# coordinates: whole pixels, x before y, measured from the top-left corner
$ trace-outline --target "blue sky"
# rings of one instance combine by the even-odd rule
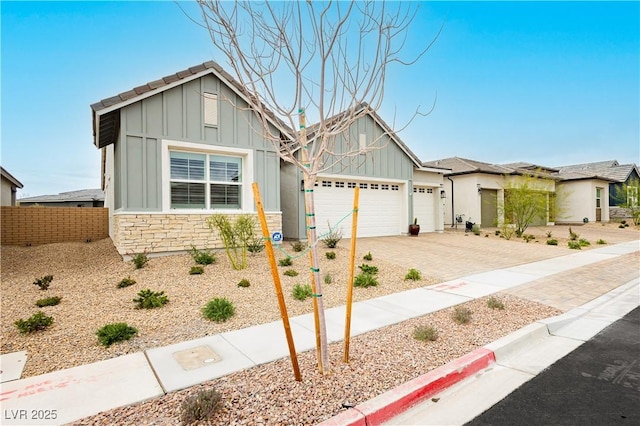
[[[415,66],[393,69],[389,76],[384,104],[379,113],[388,122],[401,122],[419,105],[428,110],[437,94],[435,109],[429,116],[416,118],[399,136],[424,161],[456,156],[494,163],[524,161],[551,166],[615,159],[622,163],[640,163],[640,2],[421,2],[408,48],[429,41],[444,21],[444,30],[434,46]],[[155,79],[212,59],[224,64],[223,56],[213,49],[206,32],[187,19],[174,2],[2,2],[1,135],[0,163],[26,186],[18,196],[33,196],[100,186],[100,154],[92,143],[90,104]],[[180,2],[187,9],[194,4]]]

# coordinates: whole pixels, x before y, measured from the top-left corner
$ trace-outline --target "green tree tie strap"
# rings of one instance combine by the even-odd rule
[[[319,268],[310,267],[310,270],[314,272],[318,272],[320,271]]]
[[[318,294],[312,293],[312,295],[311,296],[315,298],[319,298],[322,297],[322,294]]]

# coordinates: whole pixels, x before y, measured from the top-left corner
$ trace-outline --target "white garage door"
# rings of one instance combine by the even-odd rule
[[[434,196],[434,189],[420,186],[414,186],[413,191],[413,207],[414,217],[417,217],[421,232],[431,232],[435,231],[435,209],[436,205],[435,203],[436,199]]]
[[[320,179],[314,189],[317,227],[319,235],[325,234],[328,230],[327,220],[334,227],[342,228],[344,238],[350,238],[352,218],[349,214],[353,209],[354,188],[357,184],[360,188],[359,197],[358,224],[357,237],[383,236],[400,235],[403,231],[402,227],[405,209],[404,194],[404,185],[396,183],[388,183],[353,180]],[[340,222],[347,214],[347,218]]]

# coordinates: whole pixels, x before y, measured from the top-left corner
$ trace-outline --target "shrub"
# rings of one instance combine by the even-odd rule
[[[494,309],[503,310],[505,307],[502,301],[494,297],[490,297],[487,301],[487,305],[489,308]]]
[[[604,245],[608,243],[606,241],[602,239],[598,239],[596,242],[596,244],[600,245]]]
[[[106,325],[99,329],[96,333],[99,343],[106,347],[108,347],[114,343],[130,339],[135,336],[139,331],[135,328],[130,326],[126,323],[112,323]]]
[[[500,230],[495,230],[494,232],[495,236],[500,236],[501,232]]]
[[[578,241],[575,241],[571,240],[569,241],[568,242],[568,246],[570,249],[574,249],[581,250],[581,246]]]
[[[590,242],[587,240],[583,238],[582,238],[578,240],[578,244],[582,247],[585,247],[590,246]]]
[[[571,241],[575,241],[579,238],[579,234],[578,234],[571,230],[573,229],[570,227],[569,228],[569,238]]]
[[[546,241],[547,245],[552,245],[557,246],[558,244],[558,240],[556,239],[551,238]]]
[[[411,268],[407,273],[404,278],[406,280],[411,280],[416,281],[421,280],[421,272],[414,268]]]
[[[288,269],[290,270],[286,270],[283,274],[290,277],[294,277],[298,275],[297,271],[296,271],[292,269]]]
[[[194,246],[192,244],[192,248],[190,251],[191,256],[196,263],[200,265],[207,265],[215,263],[215,255],[211,254],[209,250],[199,250]]]
[[[513,236],[515,232],[514,228],[509,224],[508,223],[504,223],[501,228],[501,238],[503,238],[507,240],[510,240]]]
[[[36,278],[33,284],[38,286],[42,290],[47,290],[49,287],[53,279],[53,275],[47,275],[40,278]]]
[[[327,248],[335,248],[339,242],[342,238],[342,231],[340,230],[332,229],[328,221],[329,232],[321,239]]]
[[[369,252],[363,256],[363,260],[370,261],[372,261],[373,258],[371,252]]]
[[[332,251],[325,253],[327,259],[332,260],[336,258],[336,253]]]
[[[255,254],[260,252],[265,249],[265,245],[262,237],[252,237],[254,238],[250,238],[247,242],[247,249],[251,254]]]
[[[420,325],[415,327],[413,333],[413,337],[417,340],[425,342],[430,341],[435,341],[438,337],[438,333],[435,328],[431,326]]]
[[[138,298],[132,300],[136,303],[136,309],[150,309],[162,306],[169,302],[168,297],[164,295],[164,291],[158,292],[154,292],[149,289],[144,289],[146,290],[142,290],[137,294]]]
[[[53,322],[53,317],[45,315],[43,312],[37,312],[27,319],[26,320],[20,319],[14,322],[20,333],[25,334],[44,330],[50,326]]]
[[[255,220],[252,216],[244,214],[237,216],[232,223],[227,215],[219,214],[215,214],[207,218],[207,224],[211,230],[217,229],[219,236],[224,243],[227,256],[232,266],[236,270],[241,270],[247,267],[246,255],[249,243],[255,241],[254,229],[256,224]]]
[[[238,287],[242,287],[245,288],[250,286],[250,284],[249,280],[246,279],[242,279],[237,285]]]
[[[354,278],[354,284],[353,282],[354,287],[361,287],[365,288],[375,286],[379,285],[377,279],[373,275],[366,273],[361,273]]]
[[[279,260],[278,262],[279,266],[283,267],[286,266],[291,266],[292,264],[292,258],[288,256],[284,258]]]
[[[140,269],[144,267],[148,262],[149,260],[147,255],[144,251],[143,253],[139,253],[134,255],[131,260],[135,267],[135,269]]]
[[[363,273],[371,275],[376,275],[378,272],[378,266],[363,264],[359,266],[360,269]]]
[[[326,273],[324,276],[324,283],[327,284],[331,284],[333,281],[333,279],[330,273]]]
[[[37,300],[35,304],[39,307],[54,306],[59,304],[61,300],[61,297],[57,296],[52,296],[54,297],[49,297],[42,299]]]
[[[547,238],[551,238],[552,236],[552,231],[550,230],[546,232],[546,236]]]
[[[122,288],[130,286],[135,284],[136,282],[135,280],[129,277],[125,278],[124,278],[117,284],[117,288]]]
[[[290,244],[294,252],[301,252],[305,250],[306,248],[306,243],[299,241],[297,241]]]
[[[311,297],[313,293],[311,286],[308,284],[295,284],[292,290],[292,295],[296,300],[303,301],[309,297]]]
[[[217,322],[224,322],[233,316],[235,312],[235,308],[231,302],[225,298],[215,298],[208,302],[202,309],[203,316],[207,319]]]
[[[621,224],[626,225],[627,224],[626,220],[621,220]]]
[[[219,409],[222,407],[222,399],[221,394],[214,389],[200,391],[194,395],[187,396],[181,405],[181,422],[184,424],[188,424],[203,420],[209,417]]]
[[[623,229],[626,227],[626,226],[622,224],[621,224],[617,227]]]
[[[525,242],[529,243],[530,241],[535,240],[535,236],[531,234],[523,234],[522,237],[525,241]]]
[[[472,312],[469,308],[461,306],[456,306],[452,315],[453,320],[457,323],[460,324],[466,324],[470,322],[471,318]]]
[[[189,274],[192,275],[199,275],[204,273],[204,268],[201,266],[192,266],[189,271]]]

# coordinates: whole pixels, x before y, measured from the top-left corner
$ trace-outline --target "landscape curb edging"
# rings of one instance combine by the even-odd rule
[[[379,425],[404,411],[413,405],[447,388],[495,363],[495,356],[492,350],[484,348],[479,348],[453,361],[399,386],[361,404],[347,410],[317,425],[322,426],[362,426]]]

